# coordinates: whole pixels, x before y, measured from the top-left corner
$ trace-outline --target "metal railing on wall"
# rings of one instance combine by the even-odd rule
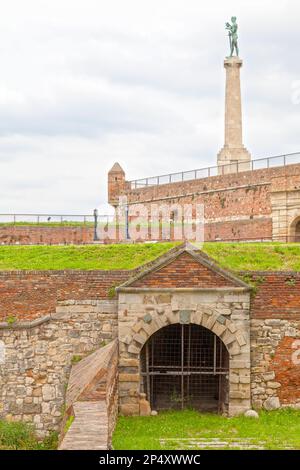
[[[129,181],[132,190],[152,186],[187,181],[221,175],[237,172],[251,171],[300,163],[300,152],[256,159],[246,162],[234,162],[224,165],[207,167],[199,169],[161,175]]]
[[[0,224],[22,225],[23,224],[28,225],[32,224],[33,225],[89,225],[93,226],[95,222],[95,215],[96,215],[98,222],[108,223],[112,217],[111,215],[103,214],[57,214],[33,213],[0,213]]]

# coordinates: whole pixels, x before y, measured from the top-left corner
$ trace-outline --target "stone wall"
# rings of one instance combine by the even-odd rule
[[[253,406],[259,408],[263,406],[269,408],[281,405],[296,405],[300,403],[300,362],[298,358],[300,352],[300,272],[257,272],[243,274],[255,287],[251,304],[251,372],[252,400]]]
[[[50,430],[58,430],[62,418],[65,399],[66,387],[71,366],[73,356],[83,356],[99,348],[103,341],[109,341],[117,336],[117,310],[116,301],[112,300],[99,301],[68,301],[62,304],[50,315],[39,320],[40,324],[30,322],[4,328],[0,327],[0,340],[4,352],[0,366],[0,418],[21,419],[28,422],[33,422],[37,430],[41,435]]]
[[[265,407],[267,409],[273,409],[283,405],[292,405],[300,407],[300,317],[298,320],[262,319],[253,319],[251,322],[251,383],[252,405],[257,408]]]

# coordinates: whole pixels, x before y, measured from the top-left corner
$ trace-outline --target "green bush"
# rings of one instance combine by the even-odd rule
[[[33,428],[31,425],[23,422],[14,422],[0,421],[0,449],[15,450],[47,450],[56,449],[57,443],[58,438],[57,433],[52,433],[42,441],[38,440]]]

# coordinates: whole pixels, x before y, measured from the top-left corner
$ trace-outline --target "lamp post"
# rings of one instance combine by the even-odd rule
[[[125,207],[125,227],[126,239],[127,241],[130,240],[129,227],[129,208],[127,204]]]
[[[93,213],[94,217],[94,241],[98,241],[97,227],[98,223],[98,210],[96,209],[95,208]]]

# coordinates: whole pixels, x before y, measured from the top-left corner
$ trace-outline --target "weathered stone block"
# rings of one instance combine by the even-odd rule
[[[264,380],[269,381],[274,379],[275,377],[275,372],[273,371],[269,371],[271,372],[268,372],[264,374],[262,375],[264,376],[262,376]]]
[[[212,328],[212,330],[216,335],[220,337],[225,331],[226,330],[226,326],[222,324],[221,324],[218,322],[216,322]]]
[[[31,404],[24,403],[22,407],[22,413],[27,414],[37,414],[41,413],[41,405],[39,404],[35,404],[31,403]]]
[[[121,404],[120,407],[120,414],[125,416],[138,415],[139,415],[139,404]]]
[[[276,382],[268,381],[267,384],[268,387],[272,389],[277,389],[281,387],[281,384],[278,382]]]
[[[230,399],[250,399],[250,388],[249,386],[249,390],[243,390],[245,391],[237,390],[231,390],[229,391],[229,395]]]
[[[42,388],[42,392],[43,400],[46,401],[50,401],[54,399],[55,399],[56,395],[55,388],[53,385],[45,384]]]
[[[238,342],[240,346],[243,346],[247,344],[247,339],[246,341],[245,335],[239,332],[239,333],[236,334],[236,337]]]
[[[280,409],[280,401],[278,397],[270,397],[265,400],[263,405],[265,409],[269,411],[278,409],[279,407]]]
[[[130,344],[130,346],[128,348],[128,352],[132,354],[137,354],[135,355],[139,354],[140,351],[141,350],[132,344]]]
[[[119,361],[119,366],[122,367],[138,367],[139,365],[139,361],[138,359],[128,358],[123,358],[121,357]]]
[[[155,296],[155,300],[157,304],[170,304],[171,302],[171,294],[165,293],[167,294],[160,294]]]
[[[119,381],[122,382],[139,382],[140,379],[139,374],[132,374],[120,373],[119,376]]]
[[[240,375],[240,383],[243,384],[250,384],[250,375]]]
[[[135,341],[141,345],[143,345],[147,339],[147,337],[145,335],[141,334],[135,334],[133,338],[134,340]]]

